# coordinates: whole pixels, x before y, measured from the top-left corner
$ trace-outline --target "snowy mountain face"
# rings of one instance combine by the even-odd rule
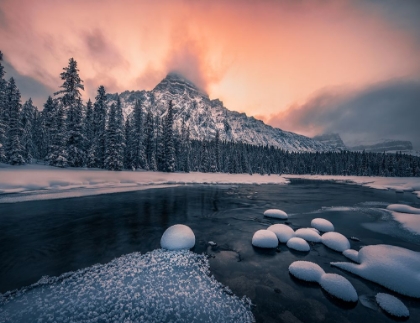
[[[346,150],[347,148],[338,133],[327,133],[329,134],[324,134],[313,137],[313,139],[319,141],[336,149],[337,150]]]
[[[175,131],[180,132],[183,121],[190,130],[190,138],[198,140],[212,140],[215,136],[217,130],[219,130],[221,140],[249,143],[255,145],[268,145],[290,151],[328,151],[337,149],[329,145],[304,136],[274,128],[253,117],[249,117],[244,113],[231,111],[224,107],[222,102],[218,99],[212,100],[202,91],[189,81],[177,74],[170,73],[151,91],[124,91],[120,96],[125,118],[132,113],[136,100],[139,100],[145,113],[151,111],[154,116],[165,117],[169,104],[169,100],[173,100],[174,124]],[[109,95],[110,102],[117,100],[117,94]]]
[[[385,140],[377,142],[371,142],[359,143],[359,144],[349,148],[350,150],[355,151],[363,151],[363,150],[371,152],[405,151],[408,151],[413,149],[412,143],[410,141],[396,140]]]

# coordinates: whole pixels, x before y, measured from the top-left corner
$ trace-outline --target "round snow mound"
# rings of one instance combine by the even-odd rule
[[[288,217],[287,213],[281,210],[277,209],[269,209],[264,212],[264,216],[272,218],[285,219],[289,218]]]
[[[195,236],[192,230],[188,226],[180,224],[178,224],[170,227],[165,231],[161,238],[160,244],[163,249],[172,250],[190,249],[194,247],[195,243]]]
[[[359,252],[353,249],[348,249],[343,252],[343,255],[354,262],[359,263],[358,257],[359,253]]]
[[[342,252],[350,248],[350,244],[347,238],[341,234],[336,232],[327,232],[322,235],[322,243],[326,246],[336,251],[341,252]]]
[[[356,291],[352,284],[348,280],[342,276],[337,274],[329,273],[321,276],[321,278],[319,282],[322,288],[327,292],[333,296],[346,302],[358,302],[358,296]]]
[[[321,236],[311,228],[300,228],[302,229],[298,229],[295,233],[296,237],[302,238],[303,239],[307,241],[314,242],[316,243],[321,242]]]
[[[287,246],[288,248],[303,252],[306,252],[310,250],[310,246],[309,245],[304,239],[297,237],[291,237],[287,242]]]
[[[380,308],[390,315],[395,317],[402,318],[408,318],[409,316],[409,311],[407,307],[397,298],[391,295],[383,293],[378,293],[375,298]]]
[[[252,240],[252,245],[256,247],[263,248],[276,248],[278,245],[278,239],[275,233],[271,231],[267,230],[259,230],[254,233]]]
[[[316,218],[311,221],[311,226],[322,232],[327,232],[334,231],[334,227],[332,223],[329,221],[325,219],[321,218]]]
[[[324,270],[318,265],[315,263],[307,261],[295,261],[289,266],[289,270],[290,274],[299,279],[302,280],[309,282],[317,282],[317,284],[320,280],[322,275],[325,274]]]
[[[278,239],[281,243],[286,243],[288,240],[294,236],[294,230],[290,227],[286,225],[282,224],[274,224],[266,229],[275,233]]]

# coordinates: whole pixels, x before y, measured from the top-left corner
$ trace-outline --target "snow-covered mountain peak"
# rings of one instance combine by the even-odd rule
[[[166,92],[175,95],[181,95],[186,92],[190,92],[190,94],[200,94],[207,97],[209,96],[206,93],[197,87],[194,83],[190,81],[182,75],[175,72],[171,72],[151,91],[155,93],[160,92]]]

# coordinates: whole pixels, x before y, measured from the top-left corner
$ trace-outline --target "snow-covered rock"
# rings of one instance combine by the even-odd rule
[[[348,280],[342,276],[337,274],[331,273],[327,273],[322,275],[319,283],[323,289],[333,296],[346,302],[358,302],[358,296],[356,291],[352,284]]]
[[[232,322],[254,322],[249,299],[244,298],[240,299],[231,293],[226,293],[226,289],[210,275],[208,259],[203,255],[196,254],[188,250],[172,251],[160,249],[145,254],[133,253],[114,259],[110,263],[97,265],[65,274],[59,277],[44,277],[37,283],[15,293],[3,294],[0,300],[0,322],[26,323],[31,322],[84,322],[88,323],[101,322],[107,323],[118,322]]]
[[[294,261],[289,267],[289,272],[295,277],[301,280],[303,280],[309,282],[315,282],[319,283],[321,276],[326,273],[325,272],[320,266],[315,263],[307,261]]]
[[[278,245],[278,239],[275,233],[269,230],[259,230],[254,233],[252,240],[252,245],[256,247],[263,248],[276,248]]]
[[[290,227],[284,224],[275,224],[268,227],[267,230],[269,230],[275,233],[278,239],[281,243],[287,243],[287,242],[290,238],[294,237],[294,230]]]
[[[398,212],[403,213],[416,214],[420,214],[420,209],[406,205],[402,204],[390,204],[392,205],[388,205],[387,208],[389,210]]]
[[[311,228],[303,228],[296,230],[295,235],[295,236],[303,239],[310,242],[314,242],[316,243],[321,242],[321,236]]]
[[[420,252],[416,252],[408,249],[389,245],[370,245],[362,248],[359,252],[358,259],[360,264],[345,262],[332,262],[331,265],[350,272],[368,280],[372,281],[403,295],[420,298]]]
[[[334,227],[332,223],[329,221],[325,219],[321,218],[316,218],[311,221],[311,226],[322,232],[327,232],[334,231]]]
[[[359,263],[358,256],[359,252],[353,249],[347,249],[342,252],[344,256],[353,261],[357,263]]]
[[[285,219],[289,218],[288,217],[287,213],[281,210],[277,209],[269,209],[264,212],[264,216],[272,218]]]
[[[194,247],[195,243],[195,236],[192,230],[188,226],[180,224],[171,226],[167,229],[162,236],[160,241],[161,247],[165,249],[172,250],[190,249]]]
[[[380,308],[390,315],[395,317],[402,318],[408,318],[409,316],[409,311],[402,301],[395,297],[389,294],[382,293],[378,293],[375,297],[376,301]]]
[[[304,261],[294,261],[289,267],[289,271],[291,275],[299,279],[309,282],[315,282],[319,284],[323,289],[331,295],[344,301],[349,302],[357,302],[358,296],[356,291],[351,283],[347,279],[340,275],[336,274],[327,273],[318,265],[312,262]]]
[[[303,252],[306,252],[310,250],[310,246],[309,245],[304,239],[297,237],[291,237],[287,242],[287,246],[288,248]]]
[[[322,243],[329,248],[339,252],[342,252],[350,248],[350,243],[346,237],[341,234],[337,232],[327,232],[322,235]]]

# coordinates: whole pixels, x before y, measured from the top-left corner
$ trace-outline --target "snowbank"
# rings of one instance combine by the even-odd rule
[[[341,252],[342,252],[350,248],[350,244],[347,238],[341,234],[337,232],[326,232],[328,233],[324,233],[321,237],[322,239],[322,243],[326,246],[336,251]]]
[[[253,316],[250,310],[250,301],[245,298],[240,299],[209,275],[209,262],[203,255],[198,255],[186,250],[180,251],[167,251],[160,249],[143,255],[134,253],[120,257],[107,264],[94,266],[54,278],[44,277],[37,283],[16,293],[7,293],[0,296],[0,322],[7,322],[131,322],[253,322]]]
[[[311,226],[321,232],[327,232],[334,231],[334,227],[332,223],[329,221],[325,219],[321,218],[316,218],[311,221]]]
[[[354,262],[359,263],[358,256],[359,252],[353,249],[347,249],[342,252],[344,256],[353,261]]]
[[[316,180],[333,181],[341,183],[362,185],[370,188],[383,190],[392,189],[399,192],[412,192],[420,198],[420,177],[380,177],[358,176],[350,176],[328,175],[283,175],[285,178],[290,179],[296,178],[303,179]]]
[[[403,295],[420,298],[420,253],[403,248],[389,245],[371,245],[362,248],[359,252],[358,257],[359,264],[344,262],[332,262],[331,265],[350,272],[368,280],[372,281]]]
[[[287,241],[295,235],[294,230],[290,227],[284,224],[275,224],[270,226],[266,229],[275,233],[278,239],[281,243],[287,243]]]
[[[314,242],[316,243],[321,242],[321,236],[315,231],[311,228],[302,228],[297,230],[296,229],[295,236],[303,239],[310,242]]]
[[[308,243],[303,239],[298,237],[291,237],[287,242],[287,246],[288,248],[303,252],[305,252],[310,251],[310,247]]]
[[[398,212],[403,213],[416,214],[420,214],[420,209],[406,205],[402,204],[390,204],[392,205],[388,205],[387,208],[389,210]]]
[[[351,283],[347,279],[340,275],[336,274],[327,273],[318,265],[312,262],[304,261],[295,261],[289,266],[289,270],[290,274],[299,279],[309,282],[314,282],[319,283],[322,288],[331,295],[346,302],[358,302],[358,296],[356,291]]]
[[[278,239],[275,233],[269,230],[259,230],[254,233],[252,240],[252,245],[256,247],[263,248],[276,248],[278,245]]]
[[[196,172],[186,173],[172,173],[137,171],[109,171],[96,169],[74,168],[63,169],[49,166],[35,164],[20,166],[12,166],[1,163],[0,172],[0,203],[7,203],[34,200],[75,197],[102,194],[133,191],[152,188],[189,184],[288,184],[288,180],[281,176],[268,176],[241,174],[203,173]]]
[[[194,247],[195,243],[195,236],[192,230],[188,226],[180,224],[178,224],[170,227],[165,231],[161,238],[160,244],[163,249],[172,250],[190,249]]]
[[[392,204],[387,206],[387,210],[391,211],[393,217],[395,221],[399,222],[404,228],[414,234],[420,235],[420,209],[406,205],[400,204]]]
[[[408,318],[409,316],[409,311],[407,307],[397,298],[391,295],[383,293],[378,293],[375,297],[377,303],[380,307],[384,311],[392,316],[400,318]]]
[[[264,212],[264,216],[272,218],[285,219],[289,218],[288,217],[287,213],[281,210],[277,209],[269,209]]]

